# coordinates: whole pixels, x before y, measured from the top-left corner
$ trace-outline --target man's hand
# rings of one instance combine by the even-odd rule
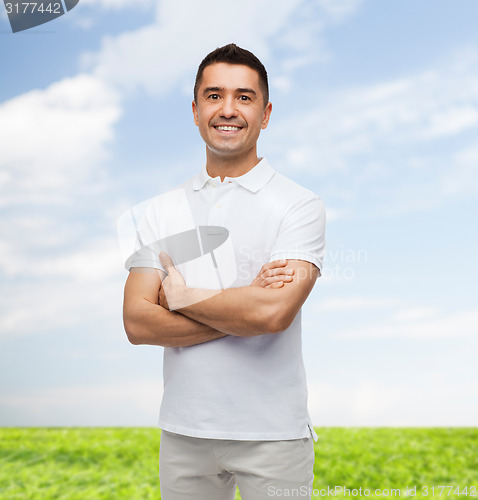
[[[162,280],[159,292],[159,305],[169,310],[177,309],[184,300],[186,289],[185,279],[175,267],[170,257],[165,252],[161,252],[159,255],[160,260],[163,267],[168,274],[166,278]]]
[[[159,305],[171,311],[175,311],[188,306],[209,299],[223,290],[195,289],[187,287],[184,279],[180,272],[175,267],[172,260],[165,252],[160,252],[159,257],[162,265],[164,269],[168,274],[166,278],[162,280],[158,295],[159,297]]]
[[[128,338],[132,344],[157,345],[168,347],[185,347],[199,344],[224,337],[226,334],[204,324],[191,319],[181,314],[159,306],[159,292],[162,280],[166,279],[166,273],[157,269],[149,268],[132,268],[129,275],[125,286],[124,303],[124,325]]]
[[[257,276],[253,281],[250,286],[257,286],[267,288],[281,288],[286,283],[292,282],[293,280],[294,269],[284,268],[287,264],[287,260],[283,259],[284,260],[277,260],[263,265]]]

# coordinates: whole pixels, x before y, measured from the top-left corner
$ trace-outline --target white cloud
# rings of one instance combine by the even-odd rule
[[[106,145],[113,139],[113,128],[121,113],[117,94],[99,79],[85,74],[53,83],[46,90],[33,90],[0,105],[0,148],[2,152],[0,160],[0,205],[24,203],[52,203],[68,201],[72,189],[89,177],[106,157]]]
[[[122,290],[126,278],[116,236],[95,235],[86,222],[80,224],[69,221],[72,211],[66,209],[65,213],[50,212],[40,209],[30,216],[13,214],[6,217],[0,223],[2,238],[0,242],[0,274],[2,278],[2,300],[0,306],[0,341],[29,336],[40,336],[54,331],[81,328],[97,328],[99,324],[109,324],[110,328],[101,328],[101,337],[113,334],[121,318]],[[97,219],[106,217],[104,213],[98,211]],[[111,231],[114,231],[114,220],[111,220]]]
[[[443,111],[438,110],[430,114],[429,121],[426,128],[423,132],[423,137],[431,139],[449,135],[457,134],[467,129],[475,126],[478,122],[478,109],[470,105],[454,106],[453,105]]]
[[[439,191],[446,196],[475,195],[478,191],[478,145],[474,144],[457,152],[453,157],[451,161],[452,168],[445,172],[440,179],[440,187]]]
[[[0,205],[8,208],[0,222],[0,269],[4,299],[1,305],[0,327],[2,339],[27,335],[37,335],[56,328],[72,327],[86,319],[85,311],[91,311],[90,320],[99,319],[113,312],[113,303],[98,307],[106,297],[113,297],[122,286],[122,270],[116,238],[95,235],[95,226],[102,219],[111,218],[111,227],[114,232],[114,216],[103,205],[98,213],[100,193],[106,191],[107,183],[102,163],[108,158],[108,147],[114,137],[114,127],[122,113],[118,94],[98,78],[84,73],[52,84],[44,90],[33,90],[0,104]],[[79,211],[83,218],[78,220]]]
[[[284,159],[281,169],[295,175],[301,170],[321,179],[321,187],[337,204],[340,200],[344,206],[356,202],[366,188],[368,204],[373,211],[383,214],[432,207],[445,203],[450,196],[477,194],[478,186],[476,143],[471,139],[471,132],[478,130],[478,50],[464,49],[445,58],[433,68],[418,73],[366,87],[352,87],[324,92],[322,101],[308,110],[301,109],[297,116],[289,116],[281,122],[275,122],[265,139],[268,148]]]
[[[291,79],[285,76],[280,76],[282,77],[277,77],[269,79],[269,84],[271,89],[277,89],[279,92],[286,93],[290,90],[291,86]]]
[[[414,307],[399,311],[393,315],[393,320],[399,322],[406,322],[420,320],[433,317],[439,313],[436,309],[427,307]]]
[[[309,383],[309,410],[313,424],[319,426],[475,426],[478,419],[478,399],[469,395],[476,395],[476,381],[466,380],[459,384],[448,383],[442,373],[429,377],[425,375],[418,377],[414,384],[403,383],[389,384],[373,379],[354,380],[347,386],[339,386],[329,382]]]
[[[296,8],[303,3],[303,0],[295,0],[280,3],[268,1],[258,3],[251,0],[246,0],[240,7],[215,0],[209,3],[207,8],[200,2],[189,0],[184,1],[181,8],[171,0],[158,3],[156,21],[150,25],[129,33],[124,33],[116,37],[105,38],[100,53],[86,55],[84,59],[85,66],[92,68],[94,73],[107,81],[127,90],[142,88],[153,94],[163,94],[176,86],[180,89],[180,82],[187,75],[190,80],[201,59],[210,51],[219,45],[234,42],[251,49],[261,58],[267,59],[269,45],[266,40],[280,31],[285,25]],[[214,26],[214,29],[206,29],[205,26]],[[194,40],[194,44],[185,40],[185,33],[188,41]]]
[[[69,425],[92,426],[114,426],[131,425],[131,421],[137,425],[156,426],[162,394],[162,383],[160,379],[155,380],[139,378],[133,381],[120,381],[114,384],[101,384],[89,386],[47,387],[14,395],[0,396],[0,403],[2,418],[2,425],[37,425],[60,426]]]
[[[278,62],[271,56],[273,47],[287,49],[288,55],[279,64],[284,65],[277,76],[276,84],[283,89],[287,87],[287,79],[293,70],[316,61],[327,59],[330,55],[323,41],[323,28],[329,23],[353,14],[357,9],[362,0],[349,0],[338,7],[331,2],[323,1],[319,5],[305,0],[293,0],[286,2],[244,0],[240,7],[217,0],[213,0],[206,5],[194,0],[184,0],[179,9],[177,2],[166,0],[157,3],[156,18],[147,26],[112,37],[105,37],[100,52],[84,54],[83,65],[104,80],[127,91],[143,89],[152,94],[161,95],[175,88],[181,89],[186,80],[190,82],[200,61],[208,52],[221,45],[233,42],[251,50],[269,67]],[[214,29],[206,28],[214,25]]]
[[[59,277],[72,279],[76,282],[83,282],[107,280],[117,275],[123,264],[120,254],[117,238],[110,238],[96,239],[92,236],[88,241],[87,245],[79,248],[68,249],[68,253],[61,253],[57,256],[52,252],[32,258],[32,246],[25,248],[19,248],[18,242],[0,242],[3,248],[0,245],[0,270],[8,277],[28,276],[34,279],[39,278],[48,278],[55,279]],[[53,246],[55,241],[54,237]]]
[[[438,316],[430,312],[424,315],[422,309],[419,316],[416,309],[414,315],[409,311],[403,311],[386,323],[378,325],[369,325],[362,327],[350,329],[334,333],[339,338],[401,338],[424,339],[451,338],[467,336],[478,336],[478,311],[474,310],[466,311],[445,316]]]
[[[35,280],[27,277],[8,284],[8,293],[4,293],[0,310],[0,340],[9,340],[32,336],[39,336],[55,331],[82,328],[96,329],[101,324],[108,324],[109,328],[101,328],[98,334],[102,337],[117,334],[117,324],[121,321],[122,293],[126,276],[119,267],[115,277],[106,280],[102,275],[95,279],[78,281],[69,276],[63,277],[53,276]],[[84,271],[80,268],[71,271],[80,274]]]
[[[303,140],[290,141],[303,147],[304,142],[308,145],[310,154],[302,157],[302,164],[316,166],[317,161],[314,163],[309,161],[312,156],[320,152],[327,141],[332,145],[325,152],[337,157],[327,164],[342,165],[346,162],[341,156],[367,152],[376,146],[379,141],[385,141],[389,144],[439,139],[445,136],[457,134],[478,124],[478,77],[474,76],[475,67],[470,67],[464,72],[443,69],[367,88],[352,88],[327,95],[327,103],[297,118],[299,124],[298,138],[305,134]],[[289,120],[284,126],[290,132],[296,130]]]
[[[342,21],[347,17],[353,14],[357,11],[359,6],[363,3],[363,0],[343,0],[339,2],[335,0],[317,0],[317,2],[325,12],[333,19],[337,21]]]
[[[348,209],[344,208],[345,209],[340,209],[329,206],[328,206],[326,210],[326,216],[328,225],[329,223],[337,220],[346,218],[350,217],[351,213],[352,212]]]
[[[342,298],[337,297],[318,301],[314,307],[318,310],[325,311],[340,311],[338,312],[353,310],[373,309],[382,308],[393,306],[398,303],[397,299],[389,298],[376,298],[354,297]]]

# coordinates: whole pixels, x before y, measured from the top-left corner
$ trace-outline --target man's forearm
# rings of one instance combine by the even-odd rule
[[[208,325],[216,330],[229,334],[239,336],[252,336],[281,331],[286,328],[278,307],[278,290],[255,287],[249,287],[229,288],[220,292],[187,288],[185,302],[190,305],[177,309],[180,313],[189,318],[204,324]]]
[[[174,311],[170,311],[145,299],[141,299],[133,306],[125,306],[124,313],[124,323],[126,332],[131,343],[138,345],[142,344],[149,345],[158,345],[166,347],[186,347],[210,341],[226,336],[226,334]]]
[[[191,288],[187,287],[184,279],[175,267],[167,254],[161,253],[160,258],[164,268],[169,275],[163,279],[159,294],[159,303],[172,310],[176,310],[189,318],[228,334],[245,337],[271,333],[278,333],[288,328],[296,316],[313,287],[319,273],[318,268],[310,262],[295,259],[288,261],[295,278],[277,289],[254,286],[231,288],[222,291]]]

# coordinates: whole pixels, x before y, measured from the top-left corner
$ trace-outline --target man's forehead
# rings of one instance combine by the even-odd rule
[[[234,89],[254,86],[259,88],[259,73],[254,69],[244,65],[223,63],[213,63],[204,69],[201,82],[201,87],[211,87],[230,88]]]

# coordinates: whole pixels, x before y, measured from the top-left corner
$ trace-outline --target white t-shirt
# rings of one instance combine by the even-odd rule
[[[325,211],[323,203],[315,194],[273,170],[263,158],[252,170],[238,178],[210,178],[205,168],[178,188],[150,201],[139,224],[136,251],[127,259],[126,267],[161,267],[158,256],[160,250],[166,251],[184,277],[188,286],[215,289],[250,285],[264,263],[283,258],[306,260],[321,269],[325,248]],[[168,431],[195,437],[240,440],[282,440],[303,438],[312,435],[317,440],[307,409],[307,390],[301,343],[301,311],[288,329],[276,334],[266,334],[249,337],[229,336],[193,346],[164,349],[164,391],[158,426]]]

